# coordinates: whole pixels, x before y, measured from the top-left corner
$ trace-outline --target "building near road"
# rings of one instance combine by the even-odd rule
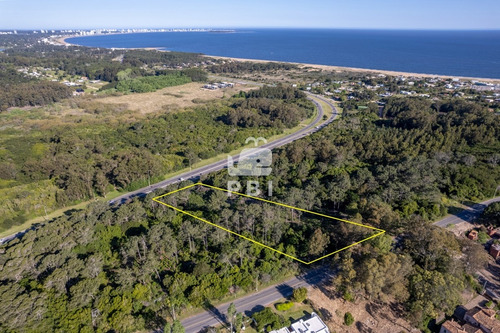
[[[495,318],[496,311],[477,306],[465,312],[464,319],[465,323],[463,325],[453,320],[449,320],[443,323],[440,330],[440,333],[500,333],[500,321]]]
[[[232,88],[234,87],[234,83],[228,82],[220,82],[218,83],[206,84],[202,87],[205,89],[211,90],[215,90],[225,88]]]
[[[490,255],[494,257],[496,259],[500,257],[500,244],[492,244],[489,251]]]
[[[270,333],[290,333],[290,329],[289,331],[288,327],[283,327],[283,328],[276,330],[271,331]]]
[[[287,327],[282,328],[278,330],[271,331],[270,333],[330,333],[327,326],[317,314],[313,312],[310,318],[306,320],[301,319],[298,321],[291,324],[290,329]]]
[[[490,226],[490,227],[487,228],[487,232],[489,236],[493,238],[493,237],[498,238],[500,237],[500,232],[499,228],[494,228]]]
[[[478,239],[478,234],[477,230],[471,230],[468,235],[468,238],[475,241],[476,240]]]
[[[452,320],[449,320],[442,324],[440,331],[440,333],[483,333],[481,329],[473,326],[467,323],[465,325],[461,325],[457,322]]]
[[[464,316],[465,321],[473,325],[482,329],[486,333],[500,333],[500,321],[495,318],[496,311],[490,309],[486,309],[478,307],[476,307],[466,312],[465,317]]]

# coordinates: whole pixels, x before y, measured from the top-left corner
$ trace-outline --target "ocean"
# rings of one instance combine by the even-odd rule
[[[86,46],[110,48],[138,48],[153,47],[173,51],[202,53],[207,55],[327,65],[419,73],[500,79],[500,31],[470,31],[386,30],[302,29],[240,29],[233,32],[164,32],[89,36],[66,39],[70,43]]]

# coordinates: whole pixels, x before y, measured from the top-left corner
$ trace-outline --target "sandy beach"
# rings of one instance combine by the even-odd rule
[[[297,65],[304,68],[307,67],[327,71],[348,72],[352,72],[376,74],[383,74],[389,76],[398,76],[418,78],[434,78],[449,79],[474,80],[491,83],[500,84],[500,79],[457,76],[444,75],[440,74],[417,73],[394,71],[389,70],[369,69],[352,67],[348,67],[314,64],[289,62],[270,60],[265,60],[241,58],[225,57],[221,56],[203,55],[207,57],[217,59],[223,59],[235,61],[263,63],[272,62],[287,63]],[[60,45],[69,46],[73,45],[78,46],[77,44],[72,44],[67,42],[65,39],[77,37],[85,37],[83,36],[74,35],[72,36],[62,36],[54,40]],[[167,52],[169,51],[162,50],[158,47],[149,47],[147,48],[112,48],[115,49],[136,49],[155,50]],[[110,35],[109,33],[104,35]]]
[[[69,46],[74,45],[67,42],[66,41],[67,38],[72,38],[77,36],[63,36],[53,39],[54,42],[60,45],[65,46]]]
[[[55,43],[62,46],[78,46],[80,45],[76,44],[69,43],[65,40],[71,38],[85,37],[87,36],[73,35],[67,35],[69,36],[64,36],[58,37],[53,39],[54,43]],[[165,51],[160,49],[162,48],[160,47],[149,47],[145,48],[113,48],[111,49],[118,50],[130,50],[137,49],[148,50],[152,50]],[[105,34],[96,34],[92,36],[108,35],[111,35],[124,34],[122,33],[109,33]]]
[[[442,79],[450,78],[454,79],[455,78],[465,80],[476,80],[484,82],[500,83],[500,79],[470,77],[458,76],[454,76],[438,74],[415,73],[373,69],[366,69],[362,68],[348,67],[325,65],[301,63],[279,61],[281,63],[287,63],[295,65],[328,71],[347,72],[355,72],[377,74],[383,74],[389,76],[400,76],[418,78],[444,78]],[[278,61],[268,60],[263,60],[238,58],[204,55],[207,57],[218,59],[225,59],[235,61],[264,63],[271,62],[278,62]]]

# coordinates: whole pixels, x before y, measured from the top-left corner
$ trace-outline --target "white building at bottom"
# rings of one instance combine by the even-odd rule
[[[277,330],[274,330],[268,333],[290,333],[290,329],[289,331],[288,327],[284,327]]]
[[[301,319],[293,324],[292,322],[290,329],[286,327],[282,328],[278,330],[271,331],[270,333],[330,333],[327,326],[317,314],[313,312],[310,318],[306,320]]]

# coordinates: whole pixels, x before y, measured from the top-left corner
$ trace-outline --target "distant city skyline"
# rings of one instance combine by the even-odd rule
[[[83,2],[72,2],[57,0],[0,0],[0,30],[65,29],[128,28],[301,28],[412,29],[467,30],[485,29],[490,30],[500,30],[500,1],[492,0],[465,1],[461,0],[378,0],[314,0],[310,1],[286,0],[255,0],[251,2],[220,0],[203,1],[199,0],[187,1],[155,0],[136,1],[128,0],[108,0],[104,1],[90,0]]]

